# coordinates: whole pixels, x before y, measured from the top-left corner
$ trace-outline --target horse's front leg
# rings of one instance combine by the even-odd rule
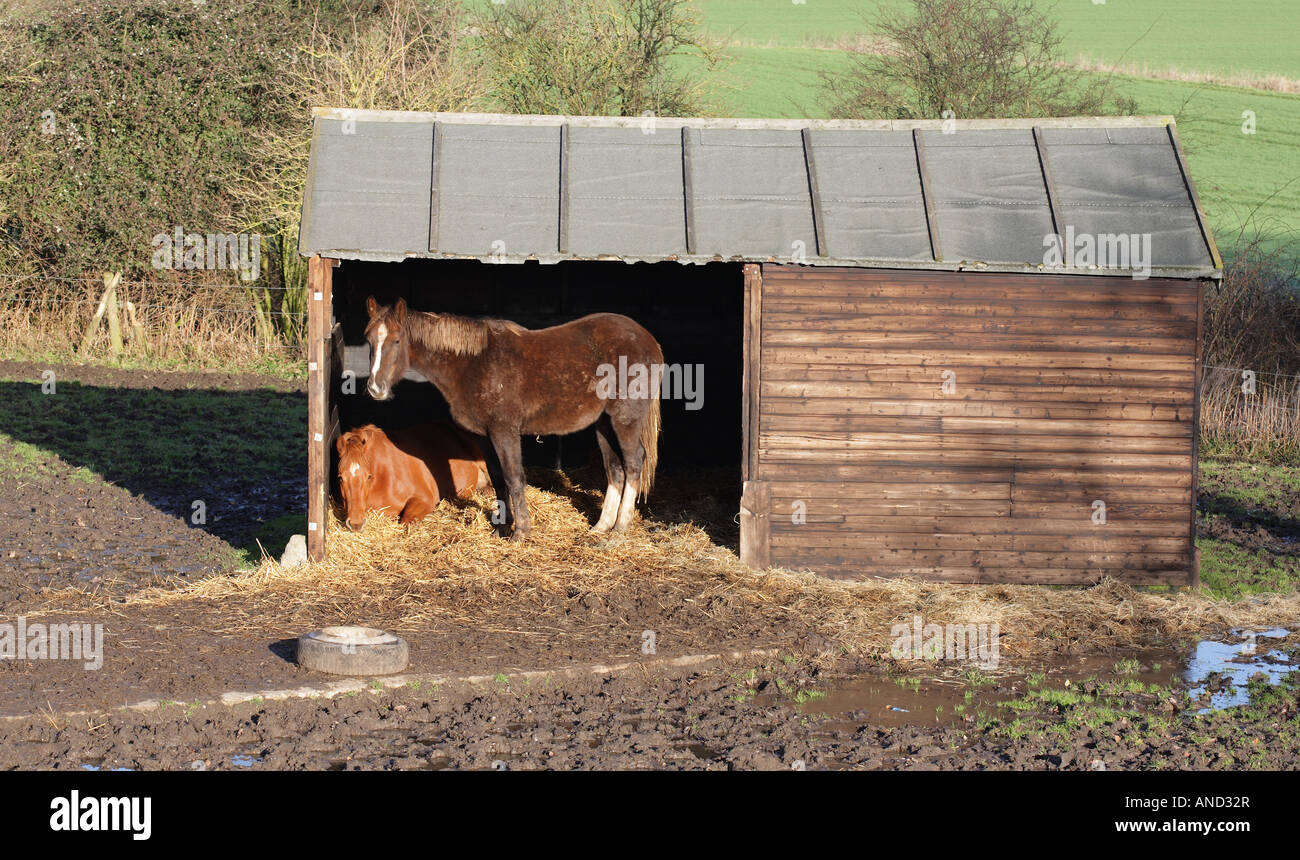
[[[530,519],[525,500],[525,479],[522,461],[521,438],[517,428],[492,429],[490,436],[502,473],[508,497],[508,515],[513,521],[513,531],[509,539],[516,542],[524,540],[531,527]]]
[[[431,504],[428,498],[412,498],[407,503],[399,516],[399,523],[408,526],[422,519],[434,510],[435,504]]]

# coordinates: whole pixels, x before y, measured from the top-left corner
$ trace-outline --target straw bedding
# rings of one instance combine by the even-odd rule
[[[687,482],[664,482],[648,511],[626,534],[600,537],[587,534],[600,506],[600,476],[530,471],[527,493],[534,528],[527,543],[513,544],[494,536],[488,519],[494,503],[490,493],[459,506],[447,502],[412,528],[372,513],[361,533],[351,533],[331,514],[327,561],[286,569],[267,558],[255,569],[171,589],[153,588],[127,601],[138,606],[218,603],[227,611],[228,629],[313,624],[324,618],[353,618],[407,632],[451,624],[523,635],[608,638],[610,626],[647,626],[678,642],[705,647],[764,637],[811,642],[820,652],[887,656],[892,626],[920,616],[928,623],[999,623],[1002,656],[1026,656],[1150,643],[1242,625],[1274,623],[1300,615],[1300,597],[1292,593],[1229,603],[1192,592],[1138,591],[1111,579],[1087,588],[998,585],[950,585],[903,579],[844,582],[786,570],[755,572],[738,562],[734,506],[725,489],[735,476],[695,475]]]

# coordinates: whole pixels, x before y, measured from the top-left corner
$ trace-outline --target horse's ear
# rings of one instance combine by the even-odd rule
[[[379,307],[377,302],[373,295],[367,297],[366,302],[366,306],[368,313],[371,318],[375,317]]]
[[[406,316],[407,306],[404,298],[398,298],[395,308],[396,319],[398,324],[399,325],[403,324]]]
[[[343,456],[349,448],[359,448],[364,447],[366,440],[366,435],[359,430],[354,430],[342,434],[337,438],[336,445],[339,456]]]

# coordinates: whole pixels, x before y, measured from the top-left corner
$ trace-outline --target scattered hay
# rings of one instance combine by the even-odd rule
[[[625,643],[628,630],[655,629],[659,638],[704,647],[763,639],[799,641],[821,653],[889,654],[892,626],[921,616],[926,623],[999,623],[1003,656],[1022,657],[1144,644],[1237,626],[1274,623],[1300,615],[1300,595],[1276,595],[1233,603],[1190,592],[1176,594],[1138,591],[1112,579],[1087,588],[999,585],[964,586],[905,579],[846,582],[788,570],[753,571],[710,536],[711,523],[641,519],[625,535],[593,536],[587,532],[600,503],[600,493],[580,488],[559,472],[548,489],[527,487],[534,528],[529,542],[514,545],[493,535],[489,519],[494,500],[482,496],[461,507],[445,503],[422,522],[409,528],[373,514],[360,533],[349,532],[331,513],[328,560],[287,570],[268,558],[256,570],[209,579],[177,589],[151,589],[128,600],[127,606],[216,604],[228,614],[230,632],[280,626],[293,629],[357,620],[407,632],[462,625],[483,631],[607,640],[615,627]],[[695,508],[711,509],[720,504],[716,496],[695,496]],[[690,509],[689,497],[671,498],[666,507]]]

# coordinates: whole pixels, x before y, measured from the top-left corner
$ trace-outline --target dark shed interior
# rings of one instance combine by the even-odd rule
[[[682,265],[673,262],[629,264],[617,261],[575,261],[556,264],[495,264],[472,260],[410,259],[398,264],[348,261],[337,269],[334,280],[334,317],[342,327],[345,370],[355,373],[354,393],[335,392],[341,432],[368,422],[387,429],[448,417],[447,405],[434,386],[412,371],[387,403],[373,400],[364,390],[371,355],[364,337],[367,295],[386,305],[403,296],[412,309],[508,319],[530,328],[550,327],[597,311],[626,314],[647,328],[661,344],[666,363],[692,366],[695,391],[682,388],[674,399],[668,391],[663,401],[659,475],[666,476],[707,467],[734,471],[730,484],[739,495],[743,334],[743,284],[741,263]],[[565,436],[523,440],[526,466],[574,469],[600,463],[592,429]],[[689,409],[690,396],[701,408]]]

